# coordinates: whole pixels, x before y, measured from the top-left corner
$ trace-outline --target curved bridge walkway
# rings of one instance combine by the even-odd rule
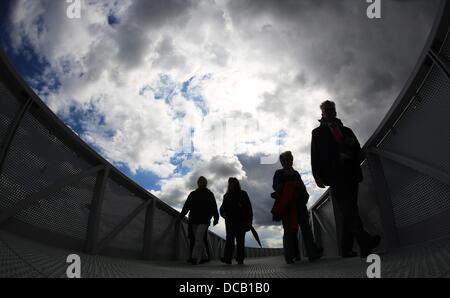
[[[216,261],[196,266],[181,262],[162,262],[118,259],[77,253],[81,256],[82,277],[87,278],[203,278],[265,278],[344,277],[365,278],[368,264],[361,258],[344,259],[338,258],[325,258],[313,263],[304,260],[292,265],[285,264],[282,257],[256,258],[248,258],[245,265],[226,265]],[[66,277],[67,264],[66,259],[68,255],[76,252],[56,248],[29,241],[14,235],[0,231],[0,277]],[[387,254],[381,254],[381,277],[450,277],[450,237],[420,245],[405,247]]]

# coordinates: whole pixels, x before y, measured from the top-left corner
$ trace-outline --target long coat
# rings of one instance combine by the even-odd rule
[[[244,190],[234,193],[225,193],[222,205],[220,208],[220,213],[225,219],[227,225],[239,226],[244,228],[246,230],[250,229],[253,218],[253,212],[251,203],[248,194]]]
[[[349,181],[357,183],[361,182],[363,178],[360,164],[364,158],[359,142],[351,129],[344,126],[339,119],[337,125],[343,136],[343,140],[342,144],[338,144],[327,123],[322,120],[320,126],[312,131],[311,156],[312,170],[315,180],[322,179],[325,185],[332,185],[338,182],[339,179],[343,178]],[[342,159],[340,155],[345,154],[351,158]]]
[[[189,224],[207,224],[209,227],[212,216],[216,220],[220,219],[219,218],[216,201],[213,193],[209,189],[205,188],[200,188],[196,190],[191,192],[188,197],[184,205],[181,213],[181,217],[184,217],[189,211]]]

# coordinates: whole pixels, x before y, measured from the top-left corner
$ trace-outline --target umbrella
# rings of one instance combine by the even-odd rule
[[[251,231],[255,239],[262,249],[262,245],[258,234],[252,225],[251,230]]]

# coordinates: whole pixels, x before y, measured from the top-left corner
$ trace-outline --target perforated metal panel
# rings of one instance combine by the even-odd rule
[[[381,148],[409,157],[422,162],[449,173],[450,168],[450,81],[437,67],[434,67],[415,100],[389,135],[381,145]]]
[[[28,208],[18,213],[15,218],[40,228],[75,238],[81,240],[85,239],[90,209],[89,208],[93,195],[93,191],[96,179],[95,175],[90,177],[86,177],[74,185],[67,186],[34,204]]]
[[[6,88],[3,83],[0,82],[0,149],[3,144],[6,136],[10,127],[11,122],[13,121],[14,117],[20,109],[21,105],[12,95]]]
[[[109,178],[106,185],[101,216],[99,237],[102,238],[108,235],[116,226],[139,206],[144,201],[139,197],[135,196],[131,191],[114,180]]]
[[[437,239],[450,236],[450,209],[447,210],[435,216],[429,218],[424,221],[408,226],[399,230],[400,242],[405,245]]]
[[[450,187],[430,177],[391,161],[382,159],[382,163],[390,192],[395,219],[396,227],[402,228],[419,223],[443,212],[450,208]]]
[[[175,224],[176,218],[173,216],[168,214],[163,210],[156,208],[154,214],[154,223],[152,233],[152,253],[154,258],[159,259],[171,259],[176,253],[174,245],[184,245],[183,243],[184,239],[183,238],[182,231],[175,229],[176,225]]]
[[[138,216],[131,221],[113,240],[110,244],[109,247],[119,248],[123,249],[137,252],[141,252],[143,247],[143,239],[145,223],[145,219],[146,209],[140,212]]]
[[[8,153],[4,168],[0,176],[0,208],[5,208],[10,207],[19,201],[24,199],[31,194],[47,188],[57,181],[79,173],[93,166],[80,157],[59,139],[53,135],[29,112],[25,116],[21,125],[19,128]]]
[[[16,254],[13,250],[8,247],[7,245],[0,241],[0,278],[32,278],[43,277],[38,271],[33,268]]]

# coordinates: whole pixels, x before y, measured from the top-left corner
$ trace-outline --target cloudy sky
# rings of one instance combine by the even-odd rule
[[[279,224],[271,222],[270,210],[273,202],[270,196],[273,172],[279,167],[273,157],[283,150],[292,150],[295,157],[295,168],[300,172],[314,202],[324,192],[316,187],[311,175],[309,151],[311,132],[320,117],[319,104],[328,98],[337,102],[338,114],[346,125],[352,127],[362,144],[368,139],[397,96],[411,72],[428,36],[439,1],[404,1],[382,0],[382,19],[369,19],[366,14],[368,4],[362,0],[171,0],[113,1],[81,0],[81,19],[70,19],[67,15],[68,3],[64,0],[4,0],[0,6],[1,28],[1,44],[25,79],[56,114],[84,140],[131,178],[175,208],[180,209],[188,193],[192,190],[199,175],[206,176],[220,206],[228,177],[233,176],[241,179],[243,187],[249,193],[255,213],[254,222],[266,247],[280,247],[282,234]],[[224,237],[224,225],[222,221],[213,231]],[[247,244],[254,247],[255,243],[248,235]]]

